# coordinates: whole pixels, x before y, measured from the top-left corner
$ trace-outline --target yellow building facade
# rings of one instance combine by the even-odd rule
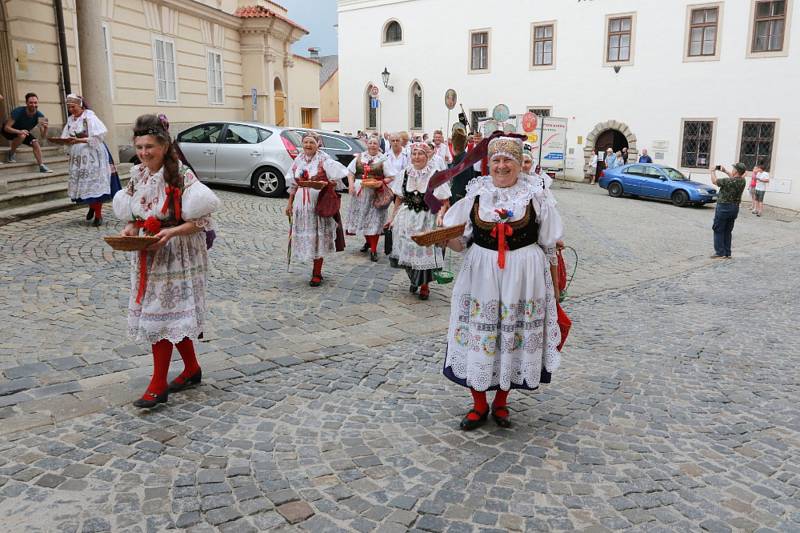
[[[64,97],[67,91],[82,94],[113,132],[117,144],[128,144],[131,134],[131,126],[137,116],[149,112],[166,113],[175,132],[188,125],[207,120],[252,120],[275,125],[320,127],[319,62],[290,53],[291,45],[309,32],[289,19],[286,9],[268,0],[0,0],[0,94],[4,94],[6,111],[23,103],[27,91],[39,95],[41,109],[54,127],[65,121]]]

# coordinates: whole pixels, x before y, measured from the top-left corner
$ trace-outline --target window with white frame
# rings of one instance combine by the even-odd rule
[[[716,55],[717,34],[718,29],[719,11],[718,7],[692,9],[691,14],[688,56],[692,57],[705,56],[712,56]]]
[[[741,125],[740,150],[739,161],[745,164],[748,169],[752,168],[757,162],[762,162],[767,169],[771,166],[775,137],[776,125],[776,121],[743,121]]]
[[[155,71],[156,91],[156,100],[160,102],[177,102],[176,61],[175,46],[173,41],[160,37],[156,37],[153,41],[153,51]]]
[[[541,25],[534,25],[533,30],[533,66],[552,66],[554,62],[554,24],[543,24]]]
[[[762,1],[760,0],[755,3],[754,28],[751,49],[751,53],[774,52],[779,52],[783,50],[784,46],[784,37],[786,28],[787,10],[787,0],[780,0]]]
[[[606,61],[609,63],[618,63],[629,62],[631,59],[631,54],[633,31],[633,18],[630,16],[608,18],[607,35],[607,50]]]
[[[480,31],[474,31],[470,32],[470,71],[488,71],[489,67],[489,32],[485,30]]]
[[[112,60],[112,54],[110,30],[107,24],[103,22],[102,29],[104,45],[104,50],[106,58],[108,71],[109,87],[113,102],[114,88],[114,76]]]
[[[209,103],[214,104],[224,104],[223,68],[222,55],[220,52],[209,50],[207,53],[207,66],[208,88],[208,95]]]
[[[688,168],[709,169],[711,164],[711,155],[714,125],[714,122],[710,120],[686,120],[683,124],[683,136],[681,146],[681,167]]]

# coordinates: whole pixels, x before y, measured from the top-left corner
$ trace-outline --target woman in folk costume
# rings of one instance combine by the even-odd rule
[[[540,383],[549,383],[551,375],[559,366],[561,335],[557,321],[558,290],[550,266],[556,264],[556,241],[561,238],[563,230],[559,213],[543,192],[542,188],[521,174],[523,155],[520,139],[500,136],[492,140],[488,148],[490,175],[476,178],[469,184],[465,198],[454,204],[443,219],[446,226],[466,224],[463,235],[446,243],[451,249],[466,252],[461,270],[454,285],[444,375],[452,381],[470,389],[474,402],[473,408],[460,423],[463,430],[473,430],[485,422],[490,412],[485,391],[496,391],[490,414],[500,427],[510,427],[507,397],[511,389],[536,389]]]
[[[87,221],[94,219],[93,226],[102,226],[102,204],[110,200],[122,187],[115,167],[113,158],[103,139],[108,130],[82,97],[71,93],[66,99],[69,116],[61,135],[62,143],[68,146],[69,166],[68,195],[73,202],[90,205],[86,217]]]
[[[411,144],[411,164],[392,181],[392,190],[396,196],[394,208],[388,224],[393,230],[393,247],[390,257],[397,264],[404,267],[410,280],[410,293],[416,293],[419,289],[419,299],[426,300],[430,297],[429,284],[433,277],[433,272],[441,268],[442,262],[441,251],[437,251],[435,246],[418,246],[410,236],[428,231],[440,226],[448,205],[451,192],[448,184],[444,184],[434,190],[435,197],[443,202],[445,207],[436,215],[431,212],[424,199],[430,177],[437,171],[430,161],[425,143]]]
[[[299,261],[313,261],[313,271],[309,284],[314,287],[319,286],[323,280],[322,269],[324,257],[344,249],[344,237],[339,214],[329,217],[322,217],[317,214],[317,202],[324,190],[300,185],[306,181],[325,181],[332,182],[325,188],[340,186],[347,173],[347,169],[320,149],[321,137],[314,132],[304,132],[302,139],[303,152],[294,160],[288,179],[289,197],[286,214],[293,221],[291,259]]]
[[[350,201],[346,221],[345,231],[349,234],[364,235],[366,242],[361,252],[369,250],[371,262],[378,262],[377,245],[388,216],[388,204],[384,207],[377,207],[373,205],[378,189],[362,187],[362,180],[367,177],[383,181],[385,186],[391,182],[395,172],[387,162],[387,156],[380,152],[378,137],[371,137],[367,143],[367,152],[359,154],[353,159],[347,168],[348,174],[348,189],[350,196]]]
[[[154,372],[150,383],[142,397],[133,404],[137,407],[148,408],[167,401],[169,392],[177,392],[201,381],[202,372],[196,358],[192,339],[201,337],[205,326],[209,236],[214,234],[211,214],[219,208],[220,200],[209,188],[200,182],[190,168],[181,163],[164,116],[144,115],[138,118],[134,126],[134,144],[141,163],[131,168],[129,185],[114,196],[113,205],[115,215],[126,223],[121,235],[138,236],[140,232],[160,238],[146,250],[131,254],[131,291],[128,320],[129,335],[138,341],[151,343],[154,357]],[[177,348],[185,366],[183,372],[168,385],[167,376],[174,344]]]

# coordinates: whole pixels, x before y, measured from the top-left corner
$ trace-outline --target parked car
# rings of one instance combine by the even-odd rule
[[[202,181],[251,188],[259,195],[270,197],[280,196],[286,192],[286,177],[294,160],[302,151],[301,138],[306,129],[269,126],[253,122],[214,121],[201,123],[181,131],[177,136],[177,141],[186,158]],[[357,138],[320,130],[313,130],[322,137],[324,151],[344,165],[348,165],[356,154],[366,149]],[[120,149],[120,160],[139,163],[134,150]]]
[[[613,197],[631,196],[644,197],[671,201],[676,206],[700,205],[716,202],[717,198],[717,190],[710,185],[692,181],[681,172],[673,168],[655,164],[635,163],[605,170],[598,183],[600,187],[608,190],[608,194]]]

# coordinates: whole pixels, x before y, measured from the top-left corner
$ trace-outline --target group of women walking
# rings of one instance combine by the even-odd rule
[[[549,381],[559,365],[562,337],[557,306],[558,292],[554,271],[556,248],[563,231],[559,215],[542,179],[523,173],[523,143],[517,138],[498,136],[480,145],[488,158],[489,174],[473,179],[466,188],[466,195],[450,206],[451,191],[423,143],[410,144],[410,163],[399,172],[387,164],[375,140],[346,168],[320,150],[320,138],[311,131],[302,138],[303,152],[295,160],[288,180],[289,199],[286,211],[292,222],[291,259],[314,264],[310,284],[317,287],[323,280],[323,259],[344,247],[344,232],[363,236],[373,262],[377,256],[377,241],[384,228],[391,228],[394,240],[390,258],[409,273],[410,290],[427,300],[433,271],[440,266],[443,246],[465,254],[453,291],[443,373],[450,380],[469,389],[474,403],[459,425],[464,430],[476,429],[490,417],[501,427],[511,427],[508,394],[513,389],[533,389]],[[201,338],[205,325],[208,252],[215,234],[212,216],[221,202],[179,159],[179,152],[163,116],[144,115],[134,125],[134,142],[141,164],[134,166],[128,186],[115,194],[113,205],[116,216],[126,222],[122,235],[150,235],[159,239],[144,251],[132,254],[128,330],[133,339],[151,344],[154,361],[153,377],[143,396],[133,404],[146,409],[167,401],[168,395],[199,383],[203,375],[194,352],[193,339]],[[411,237],[441,226],[463,227],[459,235],[432,246],[419,246]],[[169,384],[166,379],[174,345],[184,362],[184,371]],[[345,221],[340,217],[336,189],[346,183],[350,199]],[[475,157],[462,159],[460,166],[473,165]],[[487,391],[497,391],[490,406]]]

